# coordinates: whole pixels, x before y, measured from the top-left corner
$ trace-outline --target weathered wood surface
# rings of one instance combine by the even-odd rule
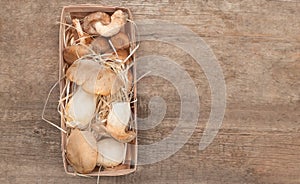
[[[153,1],[89,1],[89,3],[99,3],[107,5],[122,5],[131,8],[136,20],[151,19],[160,19],[172,21],[187,26],[207,42],[215,54],[223,70],[227,87],[227,103],[226,112],[221,129],[212,144],[202,152],[197,149],[210,112],[210,91],[207,80],[202,70],[190,56],[179,49],[163,43],[143,42],[138,55],[158,54],[170,57],[186,69],[196,85],[201,101],[201,117],[194,133],[187,143],[176,154],[165,160],[151,165],[139,166],[136,173],[126,176],[101,178],[101,183],[266,183],[300,183],[300,39],[300,0],[258,0],[248,1],[226,0],[222,1],[214,0],[192,1],[167,0]],[[41,114],[44,101],[51,86],[58,78],[58,22],[62,6],[77,3],[86,3],[86,1],[12,1],[2,0],[0,15],[0,70],[0,100],[1,136],[0,183],[96,183],[96,178],[71,177],[64,173],[60,148],[60,132],[41,120]],[[164,80],[153,77],[147,77],[138,82],[139,96],[139,117],[146,117],[149,110],[147,106],[149,98],[155,95],[162,96],[167,103],[167,113],[163,122],[153,130],[139,132],[139,144],[148,144],[158,141],[169,134],[177,123],[180,106],[180,100],[175,88]],[[47,115],[54,121],[59,122],[59,116],[56,112],[58,90],[51,96]]]

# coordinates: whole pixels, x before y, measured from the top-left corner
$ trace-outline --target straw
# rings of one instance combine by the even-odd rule
[[[55,124],[48,120],[44,117],[45,111],[47,105],[51,94],[54,89],[60,81],[59,79],[52,87],[49,92],[46,99],[43,109],[42,114],[42,119],[48,123],[61,131],[66,134],[67,132],[63,129]]]

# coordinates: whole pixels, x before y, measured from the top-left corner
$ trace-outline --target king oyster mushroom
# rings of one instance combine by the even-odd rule
[[[78,129],[72,129],[70,135],[67,139],[66,148],[66,156],[69,162],[74,169],[79,173],[85,174],[93,171],[97,163],[98,156],[97,147],[97,143],[91,132],[87,131],[81,131]]]

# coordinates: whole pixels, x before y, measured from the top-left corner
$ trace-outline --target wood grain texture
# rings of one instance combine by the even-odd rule
[[[77,0],[55,1],[14,1],[2,0],[0,4],[2,8],[0,12],[0,124],[1,139],[0,146],[0,183],[96,183],[96,178],[71,177],[64,173],[60,147],[60,132],[41,120],[41,114],[44,101],[51,86],[58,78],[58,23],[61,10],[64,5],[84,3],[96,3],[106,5],[122,5],[130,8],[136,20],[159,18],[185,25],[205,40],[214,52],[223,70],[226,82],[227,103],[226,112],[221,129],[211,145],[202,152],[197,149],[211,109],[211,94],[208,82],[202,70],[188,54],[167,44],[148,41],[142,43],[138,55],[143,56],[157,54],[168,57],[184,67],[195,83],[201,102],[200,118],[196,129],[190,139],[178,152],[167,159],[151,165],[140,166],[134,174],[118,177],[102,177],[100,183],[237,183],[282,183],[293,184],[300,183],[300,35],[300,0],[257,0],[249,1],[227,0],[216,0],[190,1],[168,0],[152,1],[148,0],[120,1],[83,1]],[[138,94],[139,117],[147,117],[149,113],[148,101],[153,96],[161,96],[166,100],[167,112],[164,121],[154,129],[139,132],[139,144],[150,144],[158,141],[172,132],[178,121],[180,109],[180,99],[173,85],[165,80],[155,77],[146,77],[138,83]],[[52,121],[59,122],[59,116],[56,111],[58,88],[50,98],[47,115]]]

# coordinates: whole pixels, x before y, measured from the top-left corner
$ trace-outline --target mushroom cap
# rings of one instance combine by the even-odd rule
[[[75,61],[83,56],[91,53],[91,52],[88,47],[81,45],[73,45],[66,47],[63,51],[63,57],[67,64],[68,63],[70,65]]]
[[[108,95],[111,93],[113,84],[114,84],[116,79],[116,75],[112,70],[107,68],[102,68],[104,69],[99,70],[98,74],[96,78],[90,77],[82,86],[83,89],[88,92],[94,94],[107,96]]]
[[[67,139],[66,150],[66,156],[71,166],[79,173],[86,174],[86,173],[90,173],[95,167],[97,163],[97,158],[98,154],[97,149],[97,145],[96,141],[91,132],[85,131],[81,131],[77,129],[72,129],[70,135]]]
[[[124,33],[123,32],[119,32],[119,33],[111,37],[111,41],[113,45],[117,50],[122,49],[128,49],[130,45],[130,41],[128,36]]]
[[[103,95],[105,96],[110,94],[111,93],[112,85],[113,85],[115,80],[116,80],[116,75],[111,69],[107,68],[92,60],[86,59],[81,59],[83,60],[79,60],[69,67],[66,73],[66,77],[70,80],[74,82],[78,85],[82,85],[83,90],[87,92],[92,94]]]
[[[124,61],[129,55],[129,51],[126,49],[121,49],[123,50],[119,50],[117,51],[118,57],[115,52],[112,52],[112,56],[109,57],[113,60],[117,60],[118,59]],[[129,64],[132,60],[131,56],[126,62],[126,64]]]
[[[103,37],[100,36],[96,38],[91,42],[91,47],[94,52],[98,54],[101,54],[106,52],[111,49],[110,45],[107,39]]]
[[[95,29],[94,26],[95,22],[100,22],[104,25],[108,25],[111,21],[111,20],[110,16],[106,13],[102,12],[97,12],[87,15],[83,20],[83,24],[82,26],[84,31],[89,34],[98,34]]]
[[[97,164],[106,167],[111,167],[119,165],[123,160],[124,158],[124,154],[125,148],[124,144],[117,141],[112,138],[107,138],[100,140],[97,144],[98,149],[98,153]]]
[[[68,68],[66,72],[66,76],[70,81],[74,82],[78,85],[82,85],[86,80],[88,80],[90,74],[96,75],[100,69],[101,65],[91,60],[85,59],[81,60],[79,60],[75,62]]]
[[[127,143],[132,141],[136,137],[136,133],[133,131],[125,131],[126,127],[122,127],[120,126],[116,127],[112,126],[109,124],[107,124],[106,127],[106,132],[109,134],[115,139],[122,143]]]

